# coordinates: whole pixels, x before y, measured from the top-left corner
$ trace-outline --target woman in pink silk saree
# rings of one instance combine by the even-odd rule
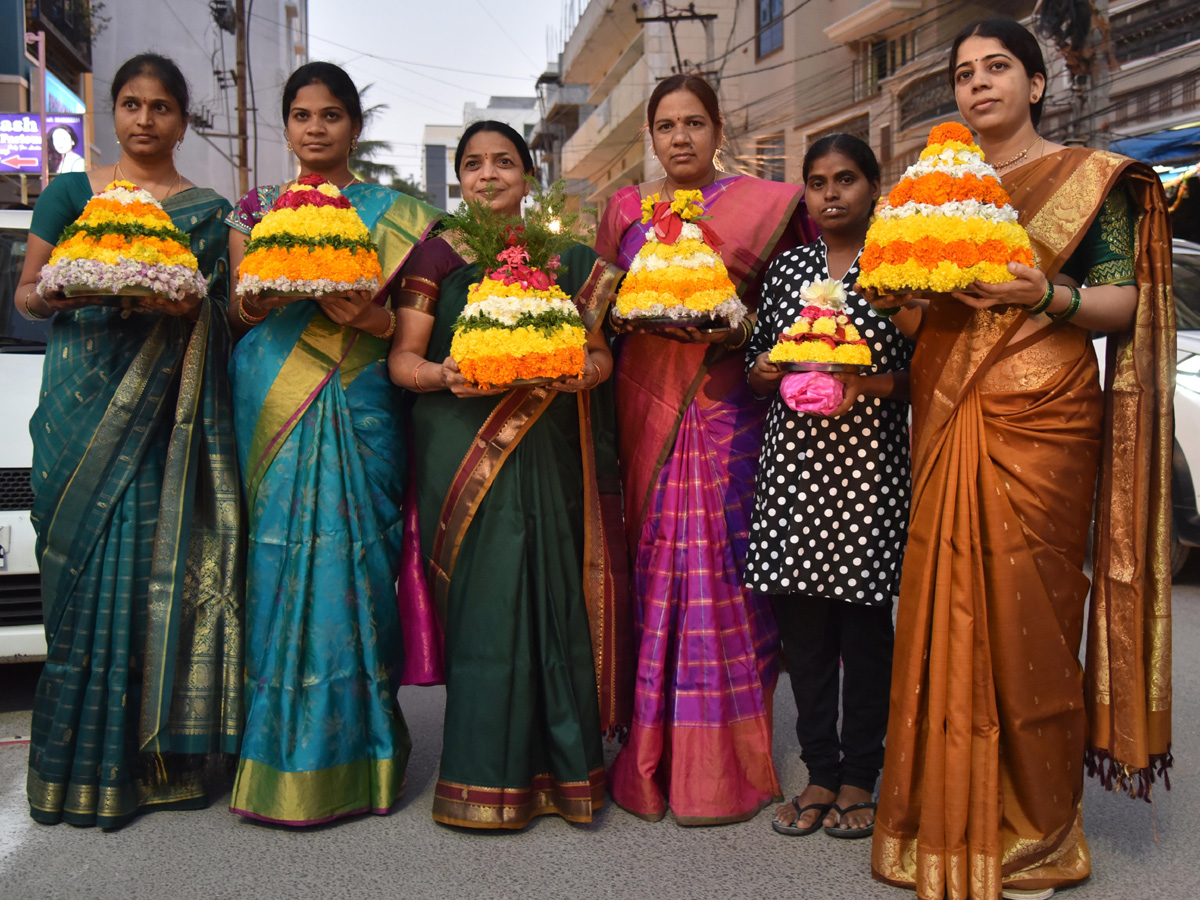
[[[638,660],[631,730],[608,775],[615,802],[635,815],[657,821],[669,807],[680,825],[718,824],[749,819],[781,794],[771,751],[771,698],[777,674],[777,633],[767,600],[743,588],[742,579],[752,507],[755,473],[767,406],[754,399],[746,381],[743,354],[729,342],[693,343],[637,332],[622,336],[617,346],[615,376],[619,449],[636,612]],[[597,236],[597,251],[625,269],[643,244],[648,227],[640,224],[642,196],[672,188],[701,188],[711,225],[723,241],[719,251],[745,305],[755,310],[760,275],[776,254],[816,237],[803,207],[801,187],[737,175],[717,179],[712,155],[720,141],[720,119],[712,89],[696,76],[677,76],[661,83],[650,100],[648,121],[668,179],[619,191],[607,206]]]

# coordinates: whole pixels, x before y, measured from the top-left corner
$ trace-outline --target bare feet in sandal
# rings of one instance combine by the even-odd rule
[[[776,810],[773,826],[780,833],[791,835],[803,835],[812,833],[822,827],[822,818],[836,798],[834,791],[814,785],[810,785],[791,801],[780,806]]]
[[[848,785],[843,785],[838,793],[833,807],[826,816],[823,823],[828,833],[841,837],[868,837],[872,832],[875,819],[875,811],[872,793],[861,788]]]

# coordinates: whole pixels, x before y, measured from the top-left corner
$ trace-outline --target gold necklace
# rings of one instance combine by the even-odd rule
[[[1030,151],[1044,139],[1040,135],[1027,147],[1019,153],[1007,161],[995,164],[994,167],[997,170],[1008,168],[1026,157]]]
[[[161,198],[155,198],[157,202],[161,203],[174,193],[177,193],[182,183],[182,174],[177,172],[177,177],[174,183]],[[114,180],[129,180],[120,169],[119,160],[114,166]],[[148,191],[153,198],[153,192]]]

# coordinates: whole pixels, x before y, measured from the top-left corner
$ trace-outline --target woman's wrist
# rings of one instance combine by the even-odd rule
[[[30,288],[26,291],[21,305],[24,318],[31,321],[43,321],[51,318],[55,312],[54,308],[49,306],[38,292],[36,286]]]
[[[1047,279],[1047,286],[1042,296],[1034,303],[1027,307],[1029,315],[1036,315],[1047,311],[1053,304],[1056,298],[1056,285]]]
[[[443,390],[445,386],[442,366],[429,360],[421,360],[412,371],[413,388],[416,392],[425,393]],[[425,372],[425,382],[421,380],[422,368],[428,365],[434,368],[429,371]]]
[[[382,315],[372,314],[375,321],[368,326],[363,326],[362,330],[381,340],[390,340],[394,334],[397,322],[396,316],[394,312],[383,307],[375,306],[373,308],[381,311]]]

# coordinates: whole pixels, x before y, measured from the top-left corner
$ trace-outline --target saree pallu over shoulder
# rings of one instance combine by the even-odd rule
[[[404,194],[400,194],[381,216],[372,228],[372,237],[377,246],[383,277],[383,285],[389,284],[401,267],[414,247],[428,237],[444,211]]]
[[[1169,575],[1166,562],[1174,341],[1165,204],[1156,177],[1136,163],[1093,151],[1067,150],[1031,163],[1004,181],[1033,240],[1040,268],[1052,278],[1074,251],[1114,185],[1122,180],[1143,211],[1137,225],[1136,269],[1139,297],[1134,328],[1109,339],[1108,389],[1102,394],[1088,334],[1070,324],[1052,325],[1014,343],[1026,313],[1021,310],[978,311],[942,299],[931,302],[913,360],[914,502],[899,603],[887,749],[872,857],[874,876],[934,900],[995,897],[1003,887],[1035,890],[1078,883],[1090,873],[1089,851],[1079,823],[1085,761],[1103,760],[1105,782],[1148,792],[1154,769],[1169,760]],[[1094,498],[1096,503],[1087,672],[1077,662],[1089,584],[1083,569]]]
[[[1171,530],[1170,478],[1172,457],[1175,361],[1175,320],[1171,276],[1171,229],[1160,179],[1150,167],[1112,153],[1071,148],[1022,169],[1004,183],[1017,209],[1036,208],[1025,224],[1044,272],[1056,274],[1078,245],[1102,202],[1119,182],[1127,188],[1138,211],[1134,267],[1139,300],[1133,329],[1108,337],[1105,373],[1105,424],[1095,518],[1092,592],[1087,640],[1086,693],[1091,731],[1088,770],[1098,772],[1105,786],[1147,797],[1157,773],[1165,778],[1170,762],[1171,724],[1170,534]]]
[[[682,415],[708,377],[709,370],[719,364],[740,370],[741,360],[724,352],[720,347],[669,342],[642,332],[622,336],[616,349],[615,381],[618,398],[620,457],[627,518],[627,536],[632,554],[660,471],[672,451]],[[782,251],[817,238],[817,232],[803,205],[803,187],[736,175],[704,188],[706,212],[713,217],[712,225],[724,241],[720,253],[740,297],[752,312],[757,308],[757,281],[772,259]],[[597,232],[597,253],[626,269],[644,242],[648,227],[641,224],[641,195],[636,184],[615,194]]]
[[[35,703],[28,786],[32,816],[39,821],[119,827],[140,809],[203,805],[206,795],[205,756],[238,753],[241,724],[242,518],[225,363],[230,345],[223,305],[227,274],[223,222],[229,204],[209,190],[192,189],[163,204],[177,226],[187,232],[211,288],[194,325],[165,315],[121,319],[119,311],[96,307],[57,317],[48,348],[42,402],[31,424],[35,447],[34,505],[49,651]]]

